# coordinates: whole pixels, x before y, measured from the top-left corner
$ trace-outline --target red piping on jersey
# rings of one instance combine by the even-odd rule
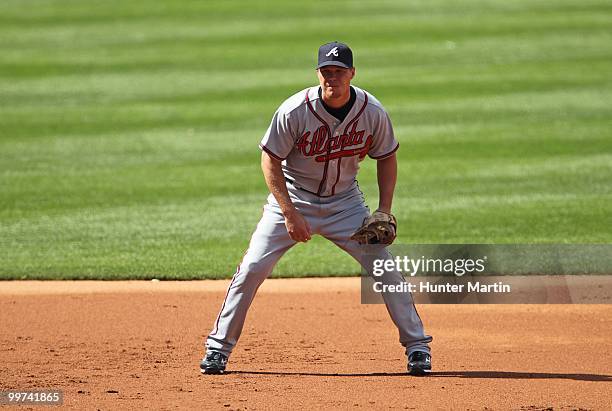
[[[358,113],[356,115],[346,126],[344,132],[344,134],[348,133],[349,128],[352,124],[353,122],[357,121],[365,109],[368,103],[368,98],[366,93],[364,93],[364,103],[362,107]]]
[[[314,116],[326,127],[328,135],[328,142],[332,135],[331,130],[329,126],[314,110],[312,106],[308,96],[310,89],[306,93],[305,100],[309,109]],[[323,175],[318,189],[316,195],[320,196],[323,188],[323,185],[327,178],[327,173],[329,162],[329,158],[325,163],[324,168]],[[331,151],[331,144],[328,143],[327,152],[328,158]]]
[[[364,103],[360,110],[356,115],[346,126],[343,134],[347,134],[349,129],[349,126],[351,126],[353,122],[357,121],[365,109],[368,103],[368,98],[366,93],[364,93]],[[337,177],[332,189],[331,195],[335,195],[335,188],[338,182],[339,182],[341,170],[340,166],[342,158],[340,158],[339,160],[338,158],[337,173]],[[328,152],[327,158],[329,162],[329,160],[330,156]]]
[[[388,153],[384,154],[380,156],[369,156],[373,159],[374,159],[378,160],[383,159],[391,155],[396,151],[397,151],[399,147],[399,142],[394,149]]]
[[[342,158],[339,158],[337,164],[337,177],[335,182],[333,186],[332,185],[331,195],[334,195],[335,193],[335,188],[338,182],[340,177],[341,167],[341,162]]]
[[[272,157],[280,161],[283,161],[284,159],[275,154],[269,149],[263,145],[260,145],[260,148]]]

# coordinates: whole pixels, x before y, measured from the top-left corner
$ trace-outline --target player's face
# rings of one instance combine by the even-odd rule
[[[331,65],[333,66],[324,66],[317,70],[318,77],[323,91],[327,98],[335,99],[344,97],[348,93],[350,93],[349,89],[350,83],[354,76],[355,72],[355,68],[345,68]]]

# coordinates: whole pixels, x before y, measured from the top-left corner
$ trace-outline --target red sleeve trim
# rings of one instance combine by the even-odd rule
[[[259,147],[268,154],[272,157],[280,161],[286,160],[284,159],[286,158],[281,158],[266,147],[260,144]]]
[[[394,153],[399,149],[399,142],[394,149],[388,153],[380,156],[371,156],[369,157],[376,160],[380,160],[390,156]]]

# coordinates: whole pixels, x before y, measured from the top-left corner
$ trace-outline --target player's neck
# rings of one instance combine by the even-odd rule
[[[325,90],[322,91],[321,96],[323,101],[328,107],[336,109],[344,106],[350,99],[350,87],[348,87],[343,94],[338,96],[334,96],[326,94]]]

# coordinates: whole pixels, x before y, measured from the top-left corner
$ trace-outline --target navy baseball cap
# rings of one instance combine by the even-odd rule
[[[351,50],[346,44],[335,41],[320,46],[318,53],[318,60],[317,69],[326,66],[334,65],[346,68],[353,68],[353,55]]]

